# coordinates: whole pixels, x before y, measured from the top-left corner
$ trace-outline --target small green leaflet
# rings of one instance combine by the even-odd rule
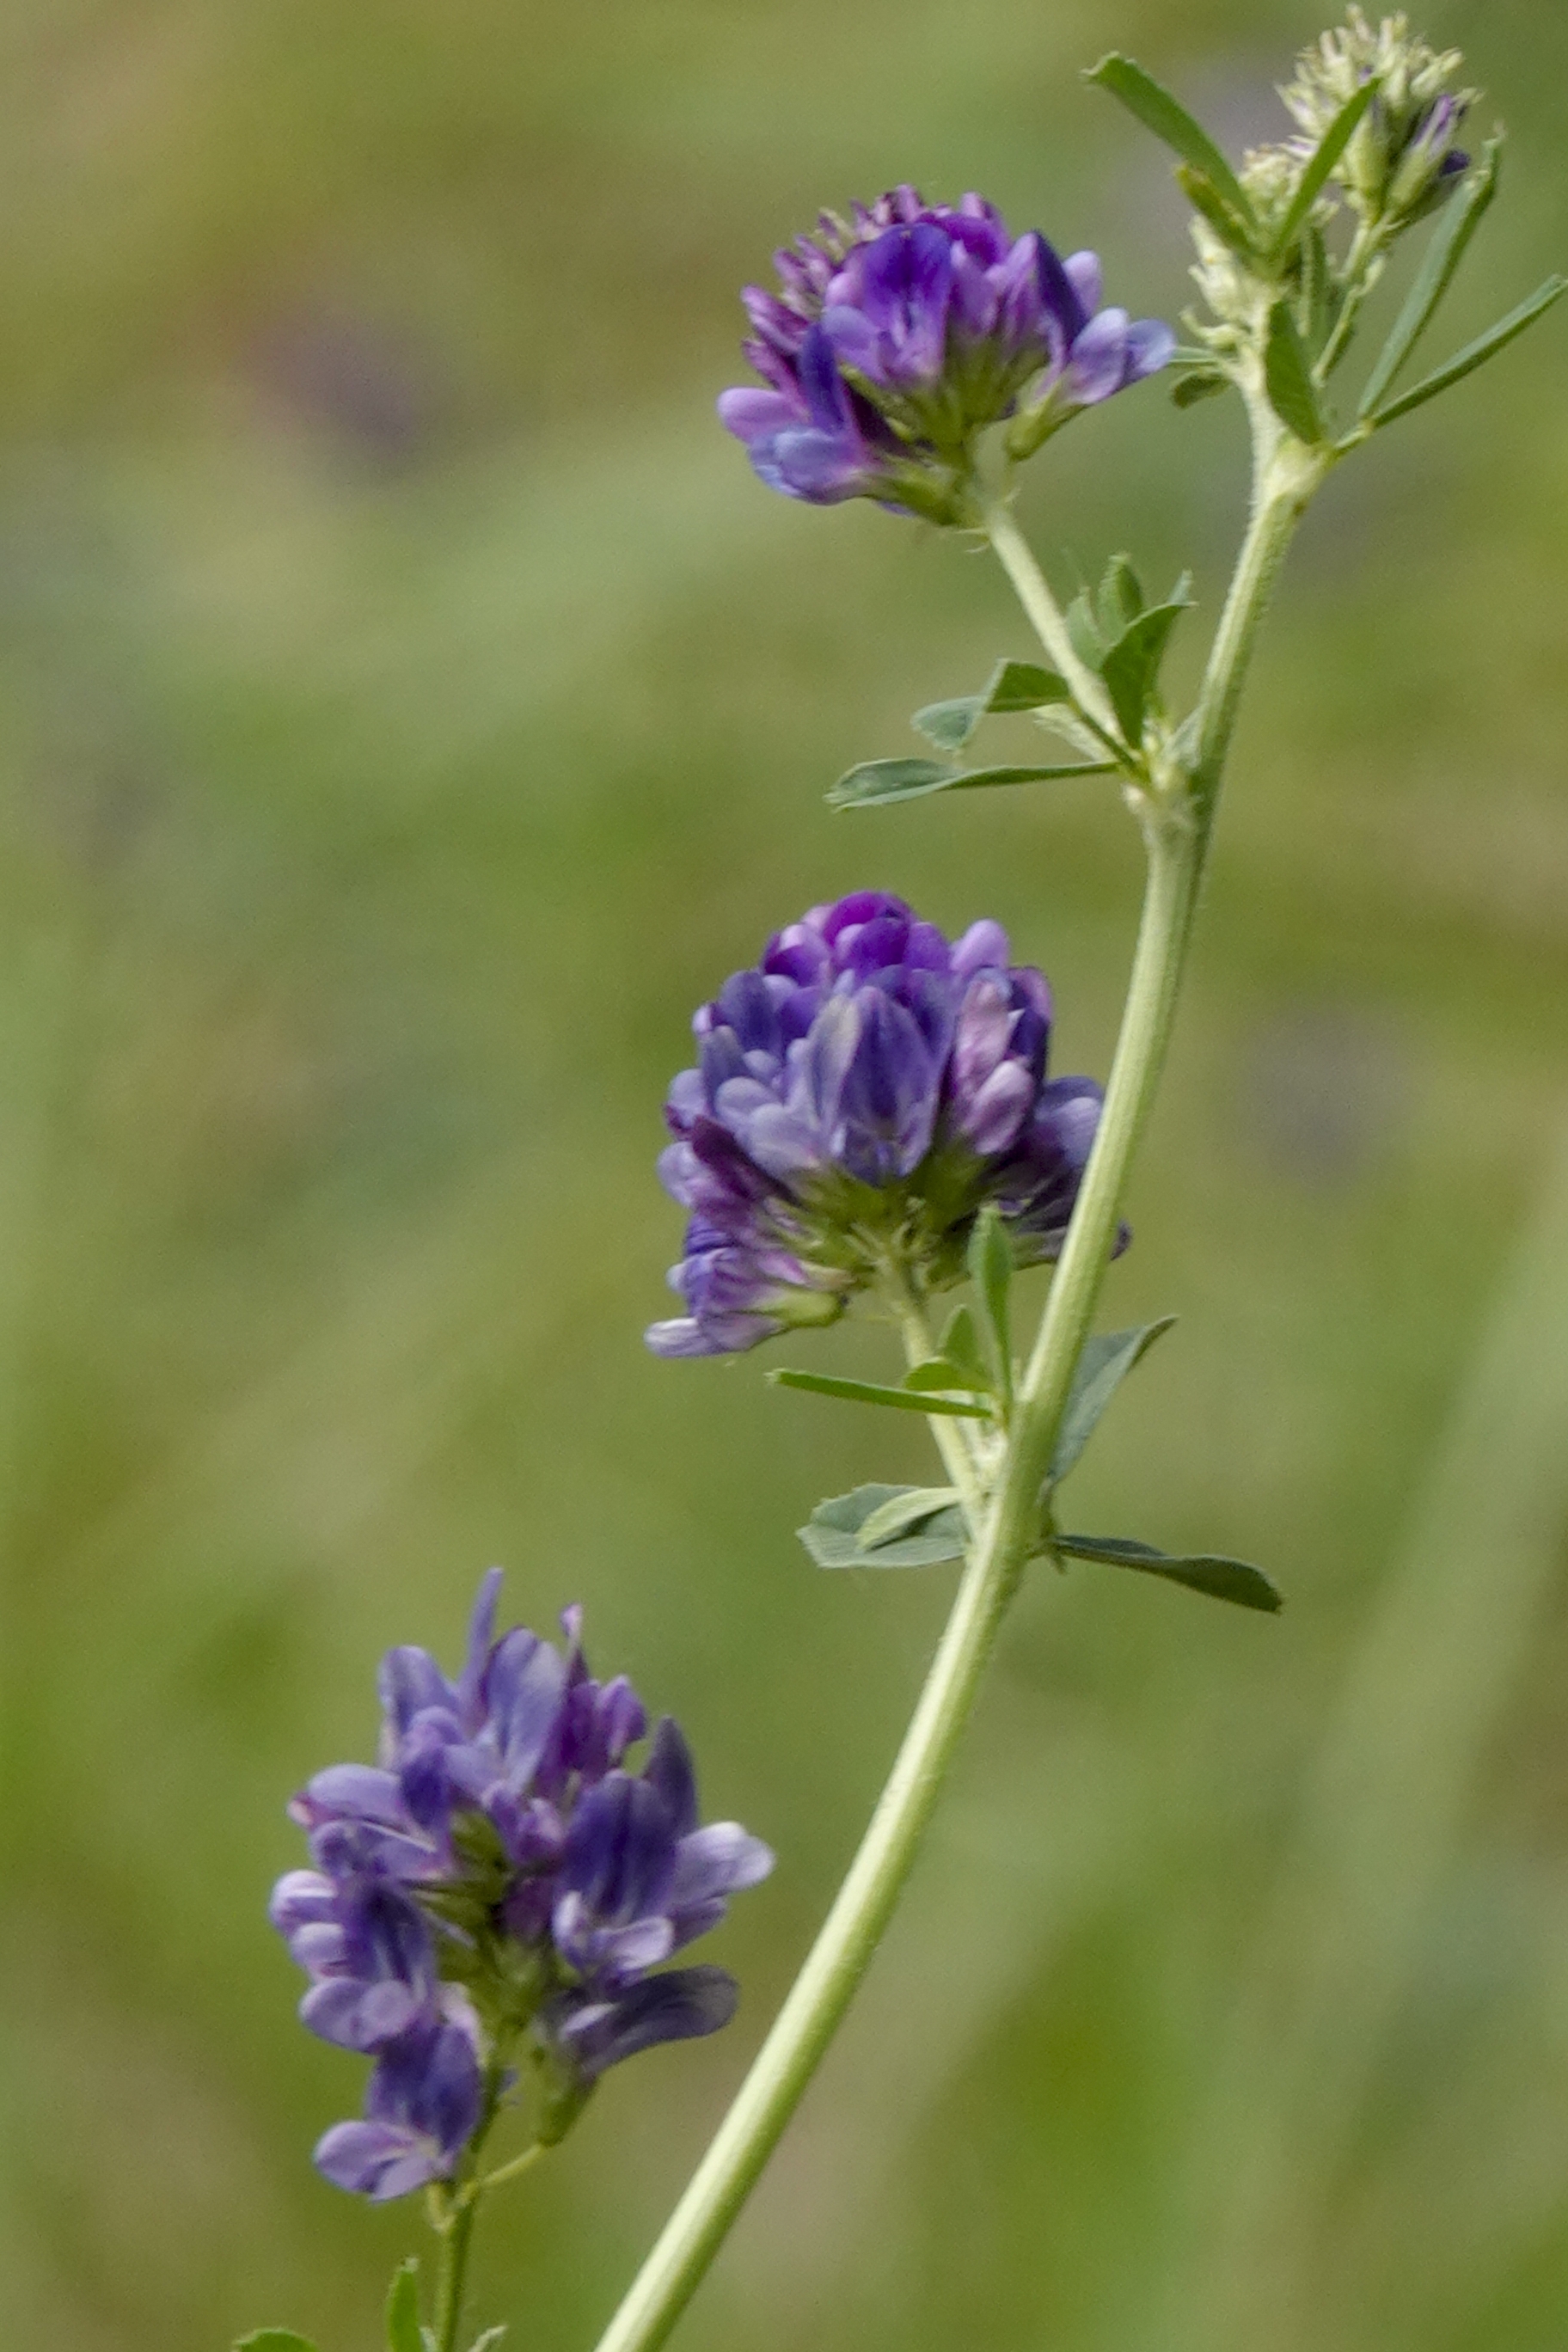
[[[386,2336],[389,2352],[425,2352],[425,2339],[419,2318],[418,2284],[419,2265],[416,2258],[408,2258],[395,2273],[390,2287],[385,2313]]]
[[[1219,369],[1196,369],[1177,377],[1172,384],[1171,397],[1174,404],[1184,409],[1225,392],[1231,380]]]
[[[939,1342],[940,1360],[953,1365],[963,1377],[962,1385],[984,1393],[990,1387],[990,1378],[982,1353],[973,1314],[968,1305],[960,1305],[953,1309]]]
[[[1176,1318],[1168,1315],[1141,1328],[1091,1336],[1083,1348],[1057,1438],[1048,1475],[1052,1486],[1060,1482],[1079,1460],[1092,1433],[1122,1381],[1160,1337],[1173,1327]]]
[[[921,797],[945,791],[992,787],[1110,772],[1109,761],[999,766],[977,770],[961,770],[918,759],[886,759],[861,763],[846,773],[825,795],[829,806],[839,809],[884,804]]]
[[[1500,165],[1501,134],[1486,143],[1479,164],[1467,176],[1444,207],[1415,278],[1363,390],[1357,410],[1362,417],[1371,415],[1394,381],[1443,299],[1475,231],[1496,193]]]
[[[1212,186],[1238,221],[1255,230],[1258,226],[1251,204],[1226,157],[1198,123],[1164,88],[1133,60],[1113,51],[1086,72],[1085,79],[1111,92],[1148,128]]]
[[[1262,1571],[1247,1562],[1215,1555],[1171,1556],[1134,1539],[1075,1534],[1056,1534],[1050,1538],[1052,1547],[1060,1555],[1084,1560],[1117,1565],[1177,1582],[1194,1591],[1259,1612],[1275,1613],[1284,1605],[1281,1594]]]
[[[1379,427],[1419,406],[1468,374],[1511,341],[1568,290],[1568,278],[1554,274],[1528,299],[1454,356],[1449,362],[1373,415],[1368,421]]]
[[[1058,675],[1034,664],[1004,659],[998,663],[985,688],[981,693],[931,704],[914,713],[911,725],[940,749],[953,753],[963,749],[983,716],[1023,714],[1053,703],[1071,701],[1071,690]]]
[[[312,2341],[292,2330],[268,2327],[252,2333],[236,2341],[232,2352],[318,2352]]]
[[[1265,379],[1268,400],[1277,415],[1298,440],[1313,446],[1324,440],[1325,429],[1305,349],[1288,302],[1279,299],[1271,309],[1265,353]]]
[[[990,1418],[987,1407],[941,1394],[910,1393],[910,1390],[786,1369],[774,1369],[766,1375],[773,1384],[813,1393],[927,1414]]]
[[[867,1550],[860,1545],[858,1531],[879,1509],[916,1490],[887,1484],[868,1484],[846,1495],[819,1503],[797,1536],[813,1559],[822,1569],[929,1567],[963,1558],[967,1541],[963,1512],[955,1506],[939,1511],[918,1526],[916,1531]]]
[[[902,1386],[914,1392],[991,1392],[992,1383],[989,1375],[984,1372],[977,1378],[965,1369],[947,1359],[934,1358],[919,1362],[906,1374]]]
[[[1113,646],[1142,614],[1145,604],[1142,589],[1128,555],[1120,552],[1110,559],[1097,594],[1097,616],[1100,633],[1108,646]]]
[[[870,1551],[894,1540],[960,1503],[959,1490],[951,1486],[904,1489],[870,1512],[856,1533],[861,1549]]]
[[[1174,177],[1194,208],[1230,250],[1250,265],[1253,259],[1257,238],[1255,229],[1229,205],[1213,181],[1202,172],[1184,163],[1177,166]]]
[[[1306,168],[1300,183],[1275,236],[1268,258],[1277,268],[1288,256],[1331,172],[1382,84],[1375,77],[1364,82],[1342,106],[1321,141]]]

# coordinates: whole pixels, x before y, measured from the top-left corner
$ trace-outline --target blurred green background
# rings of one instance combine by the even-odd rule
[[[758,1830],[781,1864],[713,1942],[746,2000],[713,2042],[655,2053],[486,2219],[475,2313],[511,2321],[517,2352],[590,2344],[711,2126],[823,1910],[883,1772],[944,1607],[945,1571],[861,1584],[821,1576],[790,1532],[821,1493],[922,1471],[925,1440],[765,1387],[759,1361],[670,1367],[643,1354],[679,1220],[651,1173],[691,1006],[807,903],[868,882],[903,890],[943,925],[1000,915],[1058,991],[1058,1067],[1104,1073],[1131,939],[1138,855],[1113,795],[1092,787],[829,817],[823,787],[854,759],[911,749],[915,706],[1030,649],[993,566],[865,507],[824,515],[767,497],[710,403],[738,372],[736,287],[823,204],[911,176],[942,196],[976,184],[1065,248],[1093,244],[1115,299],[1172,314],[1184,299],[1184,236],[1159,152],[1075,72],[1109,45],[1175,79],[1234,142],[1273,134],[1271,87],[1317,20],[1276,0],[24,0],[5,13],[0,205],[0,1451],[5,1503],[4,2202],[6,2342],[56,2352],[219,2352],[244,2327],[282,2320],[364,2352],[414,2208],[373,2213],[319,2182],[308,2149],[355,2107],[363,2069],[297,2026],[299,1980],[262,1917],[271,1875],[298,1858],[284,1797],[320,1763],[367,1751],[389,1643],[454,1654],[479,1573],[493,1559],[528,1621],[581,1598],[595,1659],[680,1713],[710,1810]],[[1105,1315],[1182,1317],[1079,1473],[1079,1522],[1265,1561],[1291,1606],[1262,1622],[1105,1570],[1027,1589],[928,1853],[862,2001],[683,2332],[689,2352],[1554,2352],[1568,2339],[1568,426],[1559,316],[1330,486],[1300,543],[1245,721],[1167,1094]],[[1025,519],[1061,581],[1125,545],[1157,580],[1191,562],[1211,615],[1240,515],[1241,425],[1227,403],[1180,416],[1157,385],[1074,427],[1033,468]],[[1568,15],[1508,0],[1434,11],[1514,133],[1506,199],[1441,332],[1453,343],[1565,258]],[[807,1342],[796,1360],[869,1371],[890,1360],[869,1326]]]

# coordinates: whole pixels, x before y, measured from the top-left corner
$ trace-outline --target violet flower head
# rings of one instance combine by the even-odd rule
[[[563,1613],[564,1653],[521,1626],[494,1637],[499,1570],[482,1583],[462,1671],[451,1680],[423,1649],[394,1648],[381,1665],[382,1732],[378,1764],[333,1766],[317,1774],[289,1807],[309,1837],[312,1867],[287,1873],[274,1889],[269,1915],[310,1982],[300,2002],[301,2021],[324,2040],[375,2059],[363,2120],[332,2126],[316,2150],[319,2168],[337,2184],[381,2200],[453,2175],[518,2063],[529,2076],[536,2137],[559,2138],[605,2068],[653,2044],[715,2031],[734,2012],[736,1988],[723,1969],[661,1965],[720,1921],[730,1895],[767,1875],[773,1855],[733,1822],[700,1825],[694,1772],[683,1735],[669,1717],[656,1726],[639,1770],[626,1760],[649,1729],[642,1703],[626,1679],[595,1680],[583,1656],[579,1611]]]
[[[1059,1250],[1099,1119],[1101,1089],[1089,1077],[1047,1077],[1051,996],[1039,971],[1010,963],[1007,936],[994,921],[977,921],[954,943],[892,896],[866,891],[813,909],[772,939],[757,966],[734,974],[693,1020],[700,1062],[674,1079],[665,1111],[674,1139],[659,1160],[662,1181],[689,1215],[683,1257],[669,1277],[689,1311],[648,1329],[647,1345],[667,1357],[739,1351],[791,1328],[834,1321],[857,1292],[891,1280],[936,1288],[962,1278],[969,1234],[982,1206],[995,1202],[1020,1264],[1052,1259]]]
[[[816,233],[775,256],[782,292],[747,287],[742,298],[754,331],[742,349],[768,389],[731,388],[718,402],[721,422],[744,443],[760,478],[782,493],[821,505],[864,496],[944,524],[968,522],[975,437],[984,427],[1012,417],[1011,454],[1023,457],[1072,415],[1163,366],[1174,344],[1167,326],[1100,307],[1100,265],[1090,252],[1061,258],[1037,231],[1014,239],[995,207],[972,193],[956,206],[926,206],[916,189],[903,185],[844,220],[825,213]]]

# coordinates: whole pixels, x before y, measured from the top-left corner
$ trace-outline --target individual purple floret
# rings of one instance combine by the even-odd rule
[[[310,1979],[300,2019],[322,2039],[376,2059],[363,2122],[333,2126],[316,2151],[321,2168],[338,2184],[382,2200],[451,2174],[519,2052],[534,2065],[538,2136],[559,2137],[603,2071],[645,2047],[717,2030],[734,2011],[735,1985],[721,1969],[662,1969],[662,1963],[718,1923],[731,1894],[758,1882],[773,1865],[770,1851],[732,1822],[700,1826],[691,1757],[674,1721],[658,1722],[639,1771],[626,1769],[626,1756],[648,1732],[644,1706],[626,1677],[598,1683],[582,1655],[580,1611],[564,1612],[565,1654],[522,1627],[493,1637],[500,1570],[481,1584],[464,1666],[454,1682],[423,1649],[394,1648],[379,1673],[383,1718],[379,1764],[331,1766],[315,1776],[289,1808],[309,1836],[312,1867],[286,1874],[274,1889],[269,1916]]]
[[[659,1160],[662,1181],[689,1214],[683,1258],[669,1277],[689,1311],[649,1328],[647,1345],[664,1356],[736,1352],[790,1328],[835,1320],[856,1291],[890,1282],[934,1288],[961,1278],[973,1221],[986,1201],[998,1204],[1020,1264],[1057,1255],[1096,1129],[1102,1095],[1089,1077],[1046,1078],[1052,1002],[1041,972],[1010,963],[1007,936],[994,921],[978,921],[954,944],[895,897],[864,891],[812,910],[771,940],[758,966],[734,974],[693,1020],[700,1063],[674,1079],[665,1112],[675,1139]]]
[[[863,496],[947,523],[971,520],[965,498],[977,432],[1012,417],[1011,454],[1024,457],[1069,416],[1164,366],[1175,341],[1168,326],[1101,307],[1100,264],[1091,252],[1061,258],[1037,231],[1014,240],[996,208],[972,193],[956,206],[926,206],[916,189],[901,185],[846,220],[824,213],[817,232],[775,256],[782,293],[748,286],[742,296],[754,331],[742,349],[770,389],[733,388],[720,395],[719,412],[770,488],[819,505]]]

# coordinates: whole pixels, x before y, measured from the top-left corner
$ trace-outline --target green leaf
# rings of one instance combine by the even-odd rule
[[[1063,1555],[1085,1560],[1117,1565],[1163,1578],[1200,1592],[1251,1609],[1274,1613],[1284,1605],[1281,1594],[1263,1571],[1244,1561],[1215,1555],[1172,1556],[1134,1539],[1060,1534],[1051,1537],[1052,1549]]]
[[[974,1222],[967,1255],[968,1270],[976,1288],[980,1330],[999,1395],[1009,1402],[1012,1394],[1012,1365],[1008,1294],[1014,1270],[1012,1248],[994,1202],[987,1202]]]
[[[1172,384],[1171,397],[1174,404],[1184,409],[1224,392],[1231,381],[1220,369],[1193,370],[1178,377]]]
[[[393,2276],[385,2311],[386,2337],[389,2352],[424,2352],[424,2338],[419,2321],[418,2279],[419,2266],[416,2257],[405,2261]]]
[[[1265,355],[1265,379],[1268,399],[1278,416],[1299,440],[1312,446],[1322,442],[1324,426],[1305,348],[1288,303],[1282,299],[1276,302],[1270,312]]]
[[[785,1369],[773,1369],[766,1377],[774,1384],[808,1392],[928,1414],[984,1418],[990,1417],[984,1406],[938,1395],[921,1395],[899,1388]]]
[[[1373,415],[1370,423],[1380,427],[1420,405],[1471,373],[1511,341],[1568,290],[1568,278],[1554,274],[1529,299],[1456,355],[1448,362]]]
[[[1487,142],[1479,164],[1464,178],[1440,215],[1438,226],[1429,241],[1420,267],[1361,396],[1357,413],[1364,418],[1373,413],[1395,379],[1434,315],[1456,273],[1469,241],[1496,193],[1500,164],[1501,135]]]
[[[1114,762],[1096,761],[1036,765],[1010,765],[974,770],[954,769],[926,761],[889,759],[863,763],[847,773],[826,793],[827,805],[838,810],[891,803],[947,791],[984,788],[1113,772]]]
[[[873,1550],[911,1530],[960,1503],[959,1490],[952,1486],[905,1489],[871,1511],[859,1526],[857,1538],[862,1550]]]
[[[989,1391],[991,1387],[990,1375],[983,1373],[978,1381],[952,1360],[937,1358],[925,1360],[912,1368],[906,1375],[903,1385],[913,1391]]]
[[[942,1360],[953,1364],[965,1378],[966,1385],[984,1391],[990,1384],[990,1376],[984,1361],[973,1313],[968,1305],[959,1305],[953,1309],[939,1342]]]
[[[917,1533],[866,1550],[859,1545],[858,1530],[881,1507],[912,1490],[886,1484],[868,1484],[846,1495],[819,1503],[797,1536],[816,1563],[823,1569],[923,1567],[963,1558],[968,1534],[961,1510],[953,1507],[928,1519]]]
[[[1376,76],[1362,85],[1343,105],[1318,144],[1273,241],[1268,260],[1277,267],[1289,253],[1352,134],[1382,86]]]
[[[1256,219],[1251,204],[1226,157],[1198,123],[1164,88],[1134,61],[1113,51],[1086,73],[1085,79],[1110,91],[1189,166],[1207,179],[1239,219],[1255,229]]]
[[[1104,656],[1100,671],[1127,742],[1136,749],[1142,738],[1144,719],[1153,694],[1165,648],[1174,622],[1189,606],[1184,578],[1171,601],[1141,613]]]
[[[1057,1439],[1048,1475],[1051,1484],[1059,1483],[1075,1465],[1119,1386],[1153,1344],[1176,1320],[1168,1315],[1146,1326],[1107,1334],[1091,1335],[1082,1349]]]
[[[1097,615],[1101,635],[1109,646],[1114,646],[1143,612],[1145,602],[1142,587],[1126,554],[1116,554],[1109,562],[1097,595]]]
[[[313,2341],[292,2330],[267,2327],[236,2340],[232,2352],[318,2352]]]

